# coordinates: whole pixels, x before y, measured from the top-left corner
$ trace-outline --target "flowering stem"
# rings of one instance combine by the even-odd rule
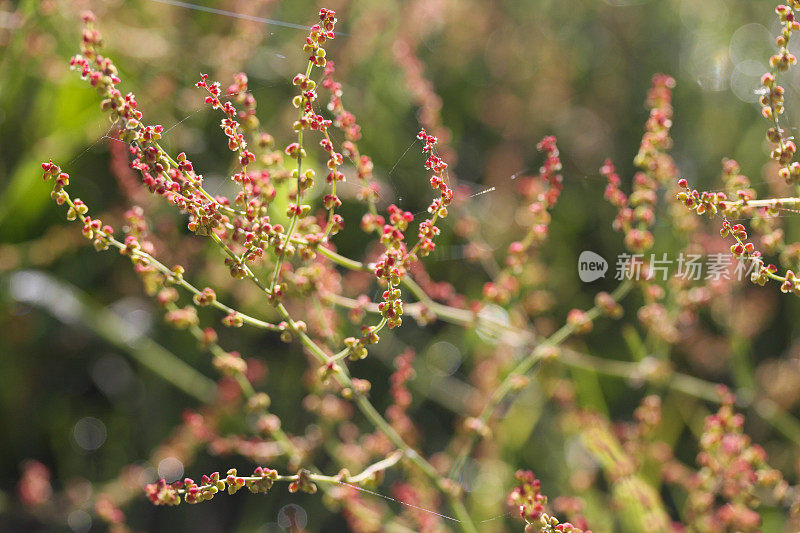
[[[498,406],[514,388],[514,382],[518,377],[526,375],[542,358],[543,352],[540,348],[556,346],[560,344],[572,335],[575,331],[576,325],[568,322],[558,330],[542,342],[510,372],[495,390],[478,418],[480,425],[486,427],[491,417]],[[479,433],[475,432],[454,461],[454,465],[451,471],[451,476],[460,468],[469,456],[473,448],[479,440]],[[610,295],[614,301],[618,301],[628,294],[634,285],[633,280],[624,280]],[[603,314],[601,308],[596,305],[586,312],[586,318],[591,321]]]
[[[421,301],[404,305],[404,313],[413,316],[420,316],[425,311],[429,311],[438,318],[448,323],[465,327],[478,327],[485,328],[499,335],[504,335],[507,339],[512,336],[517,338],[518,343],[527,343],[533,340],[532,336],[529,331],[518,328],[487,315],[476,313],[472,311],[439,303],[432,300],[407,273],[401,282],[413,294]],[[361,309],[374,314],[380,314],[377,304],[371,302],[365,305],[354,299],[331,293],[324,295],[324,299],[331,304],[350,309]]]
[[[286,248],[290,242],[293,233],[299,218],[299,209],[295,209],[288,228],[285,235],[284,243],[278,256],[270,285],[270,294],[275,287],[279,278],[283,260],[284,262]],[[298,149],[296,154],[297,158],[297,196],[296,201],[299,207],[302,196],[302,186],[301,188],[302,176],[303,142],[303,130],[301,127],[297,133],[297,137]],[[310,76],[314,63],[309,60],[305,76],[306,79]],[[299,118],[301,121],[306,110],[301,103],[299,113]]]
[[[143,260],[154,267],[164,275],[168,277],[173,284],[180,286],[196,296],[201,295],[201,291],[182,277],[176,277],[174,272],[151,255],[145,252],[140,249],[130,250],[130,254]],[[246,323],[257,328],[272,331],[282,331],[279,326],[264,321],[239,312],[229,306],[215,300],[210,305],[229,314],[236,313]],[[111,235],[98,230],[98,233],[102,234],[109,244],[123,252],[129,249],[127,246],[115,238]],[[76,206],[65,190],[63,191],[64,199],[67,204],[75,210]]]
[[[313,482],[321,483],[344,484],[357,484],[367,480],[376,473],[387,469],[397,464],[404,454],[398,450],[394,452],[384,459],[369,466],[359,474],[354,476],[345,476],[339,475],[333,476],[311,473],[307,474],[306,478]],[[297,474],[293,475],[278,475],[272,478],[273,481],[290,482],[294,482],[299,480],[301,476]],[[238,482],[257,482],[263,480],[262,476],[236,476]],[[201,491],[206,490],[215,485],[210,483],[196,486]],[[186,489],[177,489],[177,494],[182,495],[186,493]]]
[[[470,532],[476,531],[463,504],[457,496],[453,494],[440,475],[433,466],[408,445],[404,440],[375,408],[368,399],[354,388],[351,378],[341,366],[336,365],[334,375],[337,382],[343,387],[353,391],[356,405],[365,417],[380,431],[414,464],[448,497],[451,505],[461,521],[463,529]],[[299,329],[282,303],[278,303],[277,309],[303,344],[320,363],[325,364],[333,363],[334,359],[326,354],[305,332]]]
[[[209,201],[213,203],[219,210],[226,212],[231,215],[238,216],[245,216],[246,213],[221,204],[204,189],[199,181],[189,172],[181,170],[182,175]],[[174,168],[180,168],[179,163],[157,142],[153,142],[153,144],[162,156],[164,156]]]
[[[416,254],[419,250],[425,239],[420,238],[408,253],[408,257],[416,257]],[[439,217],[439,212],[437,209],[433,214],[432,218],[430,220],[431,226],[435,226],[435,224]]]
[[[322,240],[323,242],[327,241],[334,226],[334,219],[336,204],[331,202],[328,218]],[[335,198],[336,196],[337,171],[334,167],[331,171],[333,177],[331,180],[331,196]],[[329,146],[334,146],[326,128],[323,132]]]

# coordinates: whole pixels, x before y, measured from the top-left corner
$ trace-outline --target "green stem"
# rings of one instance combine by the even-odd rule
[[[269,287],[271,295],[277,283],[280,275],[280,271],[285,257],[286,249],[290,243],[295,228],[299,218],[299,211],[302,200],[301,184],[303,141],[303,129],[301,126],[296,136],[298,140],[297,163],[297,195],[296,199],[297,207],[292,217],[284,239],[282,248],[277,260],[271,281]],[[309,60],[305,76],[306,80],[310,76],[314,63]],[[299,111],[299,119],[302,120],[305,110],[302,104],[306,101],[304,96]]]
[[[354,484],[361,483],[367,480],[376,473],[387,469],[397,464],[403,456],[402,452],[396,451],[384,459],[369,466],[363,471],[357,475],[353,476],[332,476],[312,473],[308,475],[308,479],[314,482],[321,483],[344,484]],[[294,475],[279,475],[273,480],[284,482],[294,482],[301,478],[296,474]],[[257,482],[263,479],[261,476],[235,476],[245,481]],[[198,485],[198,489],[202,491],[213,486],[211,483],[206,485]],[[176,494],[184,494],[186,489],[178,489]]]
[[[342,366],[334,365],[334,377],[341,387],[352,390],[355,398],[355,404],[365,417],[394,444],[397,449],[402,450],[404,455],[426,475],[448,499],[454,511],[458,514],[462,515],[465,519],[460,518],[463,530],[470,532],[476,531],[474,526],[469,519],[468,512],[459,498],[453,492],[451,488],[433,466],[407,444],[404,440],[375,408],[366,397],[354,388],[351,379]],[[333,358],[328,356],[305,332],[299,329],[283,304],[279,303],[277,308],[301,342],[318,361],[323,364],[333,363]]]
[[[204,403],[212,403],[216,393],[216,384],[210,379],[157,343],[147,337],[141,336],[131,337],[129,325],[116,314],[99,306],[90,300],[88,296],[81,293],[76,289],[41,272],[40,276],[46,276],[51,283],[57,283],[60,289],[68,291],[79,307],[71,314],[97,335],[120,350],[127,353],[136,361],[170,384],[190,396]]]
[[[571,324],[567,323],[549,337],[538,344],[536,348],[515,367],[505,378],[491,396],[487,404],[478,418],[481,425],[487,428],[489,420],[498,406],[514,388],[513,384],[518,377],[526,375],[542,358],[542,347],[555,346],[560,344],[574,333],[576,327]],[[451,478],[468,458],[479,439],[479,435],[474,432],[455,460],[451,472]],[[624,280],[610,295],[616,301],[622,299],[634,286],[633,280]],[[603,311],[595,305],[585,313],[588,320],[593,320],[600,316]]]

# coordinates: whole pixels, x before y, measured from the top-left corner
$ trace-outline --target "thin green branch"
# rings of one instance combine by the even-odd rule
[[[526,376],[543,357],[544,352],[542,348],[557,346],[572,335],[575,331],[575,325],[567,323],[549,337],[540,342],[505,378],[492,394],[482,412],[477,419],[480,426],[488,428],[488,423],[498,406],[514,388],[514,383],[518,378]],[[451,473],[451,478],[467,459],[480,438],[478,432],[474,432],[455,459]],[[614,301],[620,301],[634,286],[633,280],[624,280],[610,295]],[[586,312],[586,320],[593,320],[600,316],[603,311],[596,305]]]

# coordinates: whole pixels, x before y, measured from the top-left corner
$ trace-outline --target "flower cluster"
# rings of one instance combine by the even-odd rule
[[[670,76],[663,74],[656,74],[652,78],[646,101],[646,106],[650,113],[645,126],[645,133],[642,138],[639,150],[634,159],[634,164],[645,172],[653,179],[662,184],[669,183],[675,172],[674,163],[667,153],[672,147],[672,140],[670,136],[673,115],[672,102],[672,90],[675,86],[675,80]]]
[[[301,477],[307,478],[307,474],[299,474],[295,476],[279,476],[277,471],[257,466],[252,476],[239,476],[235,469],[228,470],[226,478],[221,478],[220,473],[216,471],[210,475],[203,475],[200,484],[189,478],[169,484],[163,478],[152,484],[148,484],[145,488],[145,492],[149,500],[155,505],[167,505],[172,506],[180,504],[182,495],[185,503],[194,504],[210,500],[218,493],[226,490],[230,494],[234,494],[242,488],[246,488],[252,493],[267,493],[275,481],[281,478],[291,479],[293,484],[298,482]],[[291,489],[292,485],[290,483],[290,492],[297,492]]]
[[[408,388],[407,383],[415,377],[415,371],[413,365],[416,355],[413,350],[408,349],[395,357],[394,363],[396,368],[395,372],[390,376],[390,392],[393,399],[393,403],[387,410],[387,418],[401,435],[410,435],[414,430],[414,426],[413,422],[406,413],[412,402],[412,396],[411,392]]]
[[[73,57],[70,61],[70,68],[80,71],[81,78],[89,81],[103,99],[100,107],[111,114],[112,121],[122,120],[125,124],[125,131],[137,131],[142,114],[137,108],[137,103],[133,94],[129,93],[124,96],[116,87],[121,81],[117,74],[117,69],[111,60],[98,53],[103,41],[98,30],[94,28],[95,15],[90,12],[84,12],[82,16],[85,26],[81,46],[81,53]],[[136,137],[128,135],[123,140],[132,140]]]
[[[728,217],[740,218],[746,214],[751,215],[754,209],[758,210],[753,219],[753,226],[759,229],[762,236],[762,242],[770,251],[779,248],[783,240],[783,230],[774,228],[772,216],[783,206],[780,199],[761,201],[755,199],[755,192],[749,188],[749,180],[739,173],[738,164],[732,160],[724,160],[723,179],[730,191],[735,189],[734,193],[739,199],[735,201],[729,201],[726,192],[700,192],[690,187],[686,179],[678,179],[678,184],[683,190],[677,194],[677,199],[699,215],[708,214],[722,216],[723,222],[719,233],[723,237],[732,236],[736,241],[730,248],[731,254],[739,260],[753,262],[756,266],[751,276],[752,282],[764,285],[770,278],[783,282],[782,288],[783,292],[794,292],[794,286],[791,273],[783,277],[777,276],[778,267],[773,264],[764,264],[761,251],[756,250],[753,242],[747,242],[748,234],[744,224],[731,224]],[[790,282],[786,284],[787,276]]]
[[[760,285],[766,284],[770,279],[779,282],[782,292],[800,295],[800,284],[795,275],[797,246],[784,243],[784,232],[779,226],[779,213],[784,210],[790,210],[800,204],[800,197],[758,199],[755,191],[746,177],[740,174],[739,165],[733,160],[726,158],[723,162],[723,180],[727,191],[699,191],[690,187],[686,179],[677,180],[681,190],[677,194],[677,199],[699,215],[708,214],[722,219],[721,236],[732,236],[735,240],[730,249],[733,256],[754,266],[750,280]],[[800,178],[800,164],[794,160],[797,145],[784,133],[779,118],[784,112],[784,89],[777,81],[777,74],[786,70],[796,62],[796,57],[788,51],[788,43],[791,36],[800,26],[794,15],[800,4],[793,1],[787,5],[781,4],[776,9],[781,25],[781,33],[775,41],[779,52],[770,58],[771,71],[762,76],[763,93],[761,97],[762,113],[773,124],[767,129],[766,139],[775,146],[769,156],[779,165],[778,176],[788,183],[797,183]],[[747,242],[748,234],[744,224],[732,224],[729,219],[751,219],[751,226],[760,239],[764,251],[768,253],[779,252],[780,265],[768,264],[753,242]]]
[[[440,196],[432,201],[428,209],[431,216],[420,223],[418,230],[418,242],[409,250],[405,242],[405,232],[414,218],[411,212],[405,211],[393,204],[388,207],[388,222],[381,217],[374,217],[371,223],[383,223],[381,239],[386,251],[375,264],[374,272],[379,281],[387,285],[387,289],[382,294],[383,299],[378,308],[390,328],[399,326],[402,322],[403,306],[401,291],[398,287],[406,276],[409,266],[435,249],[434,239],[441,231],[436,225],[437,220],[447,216],[447,206],[453,201],[453,190],[447,185],[445,173],[448,164],[434,153],[437,141],[436,137],[428,135],[423,128],[416,137],[423,142],[423,151],[427,156],[425,168],[434,172],[429,181],[432,189],[439,192]]]
[[[520,471],[515,474],[515,478],[519,483],[508,496],[508,504],[518,508],[520,515],[526,522],[525,533],[591,533],[590,530],[582,530],[568,522],[561,523],[558,519],[546,512],[547,498],[541,491],[541,483],[531,471]]]
[[[547,136],[537,144],[537,150],[544,153],[545,159],[539,170],[538,179],[545,184],[543,190],[537,192],[532,199],[528,208],[532,215],[532,226],[525,238],[521,241],[516,241],[509,245],[506,263],[513,271],[518,271],[523,264],[525,255],[529,249],[539,247],[546,238],[549,232],[550,216],[549,211],[553,209],[557,202],[563,187],[563,179],[560,173],[562,166],[555,136]]]
[[[555,137],[547,136],[537,144],[537,150],[544,153],[545,159],[536,177],[522,181],[521,190],[525,199],[529,204],[530,228],[521,240],[512,242],[508,247],[504,268],[493,280],[484,284],[483,296],[486,301],[502,304],[508,302],[521,288],[518,279],[532,251],[537,250],[545,241],[549,233],[549,227],[551,220],[550,211],[555,207],[563,187],[561,171],[562,164]]]
[[[234,118],[238,116],[237,110],[229,100],[222,103],[220,98],[221,94],[220,82],[208,83],[208,75],[201,73],[201,81],[196,83],[196,87],[205,89],[209,94],[205,99],[205,103],[211,105],[212,109],[221,109],[226,116],[222,121],[220,126],[228,139],[228,148],[232,151],[239,151],[240,163],[244,168],[249,163],[255,161],[255,155],[246,150],[247,146],[243,133],[240,132],[240,123]],[[247,90],[246,77],[239,76],[237,79],[237,86],[233,88],[235,92]]]
[[[656,202],[655,182],[644,172],[637,172],[634,177],[633,192],[629,198],[620,188],[621,180],[617,173],[613,164],[610,160],[606,160],[600,171],[608,182],[604,196],[619,210],[614,222],[614,229],[624,233],[626,247],[637,254],[651,249],[654,243],[654,237],[649,229],[654,223],[654,215],[653,207]]]
[[[440,193],[440,197],[433,200],[427,210],[432,216],[420,223],[418,233],[419,241],[409,253],[409,258],[413,261],[417,256],[424,257],[430,254],[435,249],[434,238],[440,231],[436,224],[437,219],[447,217],[447,208],[453,200],[453,190],[447,185],[445,172],[448,165],[435,152],[435,147],[438,141],[436,137],[428,134],[423,127],[416,137],[423,142],[422,152],[428,156],[425,162],[425,168],[434,172],[429,179],[431,188]]]
[[[706,417],[697,460],[700,470],[688,474],[679,467],[674,471],[678,481],[688,491],[688,509],[691,523],[699,530],[714,532],[719,531],[758,531],[761,525],[761,515],[754,509],[766,500],[773,503],[779,503],[789,498],[788,487],[781,474],[766,463],[767,457],[765,451],[744,433],[744,417],[734,411],[735,396],[722,387],[719,392],[722,403],[715,414]]]
[[[234,82],[227,88],[227,96],[237,102],[241,107],[238,116],[241,123],[242,127],[248,130],[254,130],[258,125],[258,120],[256,117],[256,99],[249,90],[248,85],[248,77],[244,72],[238,72],[234,78]]]
[[[344,132],[347,141],[356,142],[361,139],[361,129],[356,121],[356,117],[349,111],[345,109],[342,100],[342,85],[334,79],[335,66],[333,61],[328,61],[325,67],[322,85],[325,89],[329,90],[331,94],[327,109],[333,113],[335,126]]]
[[[800,23],[795,18],[794,10],[800,8],[800,4],[792,0],[787,5],[781,4],[775,9],[781,25],[781,33],[776,39],[777,53],[771,57],[769,63],[772,70],[764,74],[761,79],[763,90],[760,100],[763,116],[772,122],[773,126],[768,129],[767,138],[777,146],[771,153],[771,158],[778,162],[781,166],[779,174],[787,183],[797,183],[800,178],[800,163],[793,162],[796,149],[795,143],[787,137],[781,127],[779,118],[784,112],[784,87],[776,82],[777,73],[787,71],[789,67],[797,63],[797,58],[788,51],[789,40],[793,32],[800,29]]]
[[[624,233],[626,247],[630,250],[639,253],[652,249],[654,238],[650,229],[655,223],[655,206],[657,202],[657,189],[660,184],[668,183],[675,174],[675,164],[667,153],[673,144],[669,135],[672,124],[672,90],[675,84],[674,79],[663,74],[658,74],[653,77],[647,99],[647,104],[650,114],[646,124],[639,151],[634,160],[635,165],[642,170],[634,175],[632,192],[629,197],[620,189],[621,181],[611,160],[606,160],[600,171],[608,183],[605,192],[605,198],[619,210],[613,228]]]

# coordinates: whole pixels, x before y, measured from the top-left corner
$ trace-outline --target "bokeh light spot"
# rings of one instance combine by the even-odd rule
[[[159,462],[158,469],[158,477],[165,479],[169,484],[182,478],[184,471],[183,463],[178,459],[174,457],[167,457]]]
[[[294,504],[290,504],[281,508],[278,515],[278,525],[283,528],[287,528],[293,531],[298,530],[303,530],[307,523],[307,513],[301,506]]]
[[[98,449],[105,443],[107,435],[106,425],[98,419],[93,417],[86,417],[79,420],[75,425],[73,429],[73,437],[77,445],[84,450],[89,451],[93,451]]]

